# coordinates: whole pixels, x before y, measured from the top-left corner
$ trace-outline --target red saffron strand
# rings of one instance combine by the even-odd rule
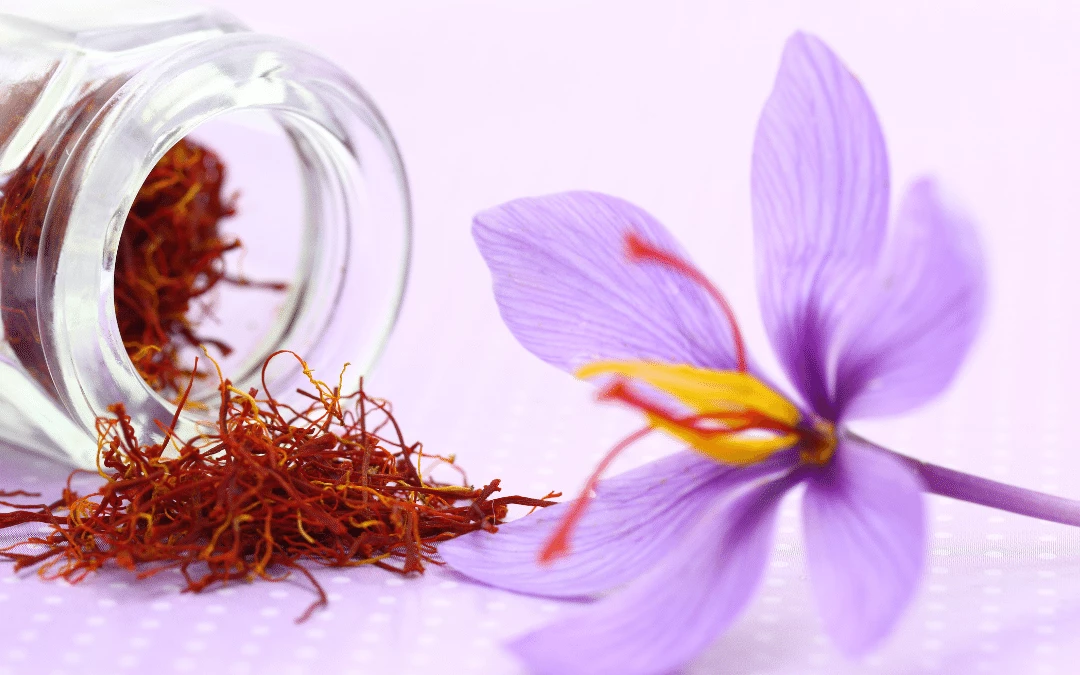
[[[699,270],[687,261],[668,251],[663,250],[651,244],[634,232],[628,232],[625,236],[625,248],[628,259],[636,263],[648,261],[669,267],[695,283],[709,293],[721,308],[729,322],[732,332],[738,372],[747,373],[747,361],[745,345],[734,311],[721,291]]]
[[[587,480],[580,494],[570,505],[565,515],[538,554],[538,562],[542,565],[549,566],[557,560],[569,554],[571,550],[570,538],[587,509],[592,500],[592,495],[600,478],[617,456],[633,444],[654,430],[650,426],[638,430],[618,443],[607,453]]]

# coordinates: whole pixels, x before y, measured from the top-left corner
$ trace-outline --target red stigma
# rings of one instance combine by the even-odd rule
[[[620,453],[653,430],[651,427],[646,427],[635,432],[621,441],[608,452],[590,476],[577,499],[569,505],[568,510],[538,554],[538,561],[541,565],[548,566],[571,552],[570,537],[592,501],[592,495],[601,476]]]
[[[718,304],[728,320],[732,333],[738,372],[747,373],[747,365],[745,345],[734,311],[721,291],[699,270],[689,262],[670,252],[659,248],[646,241],[635,232],[628,232],[625,236],[625,252],[628,259],[633,263],[652,262],[668,267],[695,283],[709,294]]]

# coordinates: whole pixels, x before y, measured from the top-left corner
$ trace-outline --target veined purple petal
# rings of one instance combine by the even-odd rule
[[[518,199],[477,214],[472,233],[493,277],[494,292],[503,320],[521,344],[545,361],[570,372],[587,361],[641,359],[725,369],[735,367],[731,329],[710,297],[700,288],[665,267],[630,262],[624,252],[624,236],[632,231],[658,247],[684,255],[676,240],[647,212],[621,199],[590,192],[570,192],[539,197]]]
[[[708,509],[729,497],[732,489],[776,472],[794,463],[794,455],[789,453],[753,467],[738,468],[725,466],[691,452],[681,452],[601,482],[587,512],[572,536],[572,554],[548,567],[538,565],[537,554],[565,513],[567,504],[550,507],[501,526],[496,534],[480,531],[440,544],[439,555],[454,569],[483,583],[519,592],[556,597],[581,597],[596,594],[626,583],[652,567],[680,543]]]
[[[808,564],[812,585],[824,626],[840,648],[852,656],[866,652],[889,633],[912,598],[924,568],[926,532],[922,482],[912,470],[896,458],[851,437],[842,439],[832,462],[808,480],[803,503]]]
[[[837,359],[836,404],[846,417],[864,417],[905,412],[929,400],[943,390],[954,377],[975,338],[984,311],[986,292],[984,263],[974,230],[967,220],[946,210],[931,179],[922,179],[908,190],[877,269],[860,286],[860,299],[845,320]]]
[[[623,590],[572,616],[515,640],[509,646],[535,675],[653,675],[677,671],[713,641],[734,620],[758,586],[771,547],[775,518],[781,496],[793,483],[789,476],[755,486],[727,504],[715,507],[688,531],[683,542],[659,565]]]
[[[885,235],[889,197],[889,174],[886,150],[876,114],[862,86],[825,44],[813,36],[797,33],[787,41],[775,86],[763,109],[754,145],[752,167],[752,209],[757,255],[759,292],[764,321],[775,351],[808,404],[820,415],[834,420],[829,384],[828,354],[837,318],[842,315],[855,278],[876,261]]]

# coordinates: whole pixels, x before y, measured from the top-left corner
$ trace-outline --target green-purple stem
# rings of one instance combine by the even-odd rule
[[[1080,526],[1080,501],[1056,496],[968,474],[914,459],[871,443],[879,449],[890,454],[911,466],[922,478],[926,486],[927,492],[1042,520],[1076,526]]]

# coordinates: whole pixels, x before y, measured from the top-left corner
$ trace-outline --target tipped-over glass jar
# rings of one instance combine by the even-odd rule
[[[139,433],[149,439],[172,419],[176,404],[149,386],[135,369],[118,329],[114,297],[114,271],[121,234],[136,195],[156,163],[177,142],[213,121],[255,110],[272,122],[299,170],[297,222],[264,222],[258,238],[284,241],[295,257],[287,288],[273,306],[274,315],[242,360],[231,362],[227,374],[241,389],[257,384],[261,361],[276,349],[295,349],[322,377],[334,377],[348,359],[360,374],[375,360],[396,318],[407,275],[410,240],[410,206],[403,166],[389,130],[370,100],[344,72],[309,50],[281,39],[253,33],[227,14],[176,3],[125,0],[90,3],[74,0],[43,3],[0,3],[0,179],[4,212],[0,214],[0,297],[5,340],[0,343],[0,441],[48,453],[79,466],[95,464],[94,423],[110,404],[123,402]],[[302,372],[277,370],[269,386],[290,391]],[[199,406],[190,406],[181,417],[179,433],[195,432]],[[279,163],[268,160],[259,170],[279,171]],[[257,142],[244,151],[261,154]],[[246,328],[231,326],[232,336]]]

